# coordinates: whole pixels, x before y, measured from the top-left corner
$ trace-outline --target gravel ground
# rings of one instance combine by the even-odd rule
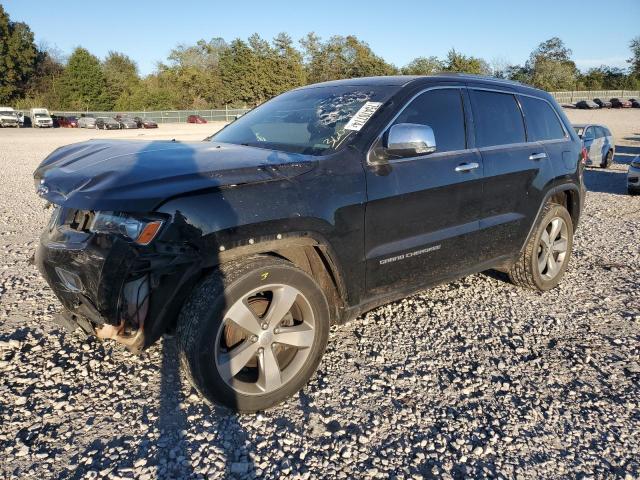
[[[620,140],[616,162],[609,170],[588,170],[586,179],[590,192],[569,270],[559,288],[545,294],[520,290],[507,283],[501,275],[490,272],[474,275],[377,309],[346,325],[332,328],[329,347],[318,372],[300,394],[280,406],[261,414],[239,416],[204,404],[177,369],[174,339],[168,338],[136,357],[117,345],[81,339],[56,327],[50,319],[60,305],[29,261],[47,217],[34,191],[31,173],[44,156],[58,146],[96,136],[196,139],[213,130],[211,126],[163,126],[154,132],[0,130],[0,249],[0,478],[254,478],[432,478],[492,477],[507,478],[640,478],[640,247],[640,198],[625,195],[626,165],[640,150],[640,110],[602,113]],[[587,112],[568,111],[574,121],[585,121]]]

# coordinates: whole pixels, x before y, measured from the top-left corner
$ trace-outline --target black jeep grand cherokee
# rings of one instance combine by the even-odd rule
[[[34,174],[38,193],[56,207],[36,255],[38,267],[65,307],[57,321],[103,338],[117,339],[135,352],[149,346],[165,332],[175,331],[180,343],[181,359],[193,384],[209,399],[245,412],[266,409],[298,391],[315,371],[327,343],[329,325],[350,319],[372,308],[436,284],[490,268],[506,271],[515,284],[544,291],[557,286],[570,259],[573,236],[583,205],[583,154],[579,140],[561,109],[547,93],[515,83],[463,75],[423,77],[378,77],[329,82],[288,91],[250,112],[202,143],[91,140],[59,149],[45,159]]]

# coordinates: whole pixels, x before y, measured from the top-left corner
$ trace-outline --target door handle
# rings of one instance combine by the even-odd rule
[[[529,156],[529,160],[539,161],[539,160],[547,158],[547,157],[546,153],[542,152],[543,153],[536,153],[532,154]]]
[[[479,164],[475,162],[471,162],[469,163],[465,163],[458,165],[455,169],[456,172],[468,172],[475,169],[479,168]]]

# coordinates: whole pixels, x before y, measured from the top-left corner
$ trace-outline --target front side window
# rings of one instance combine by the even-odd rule
[[[392,124],[407,123],[426,125],[430,126],[433,130],[436,143],[436,152],[444,152],[466,149],[466,143],[464,112],[461,94],[459,89],[437,89],[423,93],[412,101],[400,114]]]
[[[560,121],[550,105],[545,101],[535,98],[524,96],[520,96],[520,100],[524,113],[525,119],[527,126],[528,139],[531,141],[540,141],[560,139],[565,138],[565,133]]]
[[[470,90],[473,112],[477,147],[487,147],[525,142],[525,132],[522,114],[513,94],[479,90]]]
[[[317,155],[329,154],[348,144],[355,136],[357,132],[393,94],[397,92],[399,87],[385,86],[347,85],[314,87],[291,91],[277,97],[244,115],[210,138],[213,141],[278,150],[294,153]]]

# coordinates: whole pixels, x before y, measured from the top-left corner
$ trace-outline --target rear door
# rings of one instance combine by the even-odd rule
[[[596,136],[598,140],[600,147],[600,151],[601,165],[605,161],[605,157],[607,153],[611,147],[610,142],[610,134],[604,127],[600,126],[595,126]]]
[[[366,172],[368,200],[365,218],[366,281],[370,297],[381,296],[392,290],[397,291],[407,290],[443,279],[474,266],[477,261],[476,243],[481,212],[483,167],[479,153],[471,148],[467,140],[466,127],[471,117],[462,87],[437,87],[420,93],[403,109],[385,131],[394,124],[409,123],[428,125],[433,129],[437,148],[436,152],[426,155],[389,161],[383,165],[366,165]]]
[[[519,100],[523,109],[528,141],[542,144],[548,157],[549,170],[540,172],[540,175],[550,181],[564,172],[567,165],[575,164],[575,157],[573,141],[555,109],[549,102],[541,98],[524,95],[519,95]]]
[[[587,165],[599,165],[601,162],[601,148],[599,144],[600,142],[596,135],[596,130],[594,126],[590,126],[585,129],[583,136],[583,142],[584,146],[588,153],[588,158]]]
[[[543,145],[534,141],[528,142],[521,108],[515,93],[507,91],[470,87],[469,92],[471,99],[476,137],[476,144],[483,158],[485,179],[484,186],[483,211],[480,227],[483,232],[478,247],[482,263],[510,258],[520,249],[541,203],[545,186],[552,174],[550,161]]]

